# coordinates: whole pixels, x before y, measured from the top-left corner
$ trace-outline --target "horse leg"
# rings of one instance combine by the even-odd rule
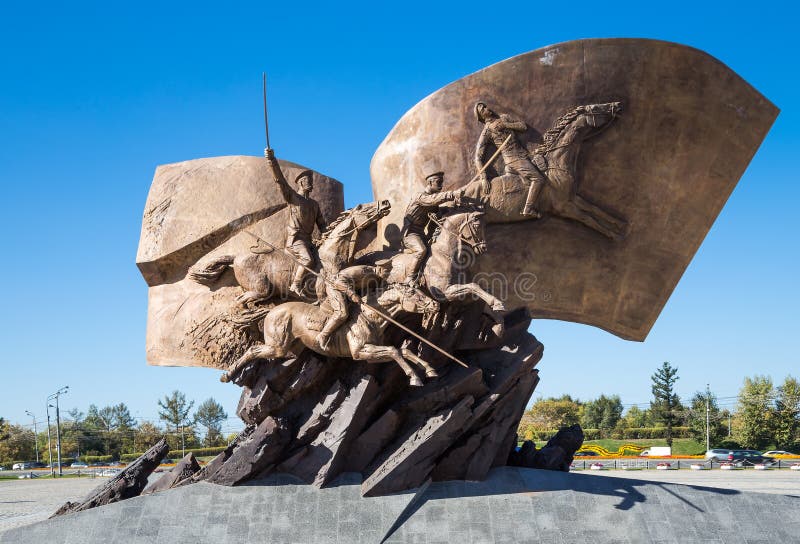
[[[471,294],[484,301],[488,307],[485,312],[495,323],[491,330],[499,337],[503,335],[504,331],[504,318],[498,313],[506,310],[504,304],[498,299],[484,290],[477,283],[466,283],[464,284],[454,284],[447,287],[444,291],[444,295],[447,300],[451,301],[462,298],[465,294]]]
[[[578,194],[574,194],[574,203],[582,210],[614,226],[617,230],[622,231],[625,227],[627,223],[624,221],[615,217],[601,207],[590,202]]]
[[[269,299],[270,297],[261,293],[254,291],[246,291],[239,295],[234,300],[241,305],[246,307],[249,304],[256,304],[261,303]]]
[[[221,382],[226,383],[232,381],[247,364],[256,359],[267,358],[275,358],[279,356],[279,351],[272,345],[261,344],[252,346],[238,359],[231,365],[227,372],[223,373],[220,378]]]
[[[399,350],[392,346],[381,346],[367,343],[362,345],[358,351],[354,351],[352,355],[355,360],[363,360],[370,363],[375,363],[388,362],[393,360],[398,364],[409,379],[411,386],[422,386],[423,382],[417,375],[412,368],[403,358]]]
[[[412,352],[409,348],[410,341],[406,340],[400,348],[404,358],[422,367],[425,371],[426,377],[431,378],[438,378],[439,376],[438,372],[426,361]]]
[[[612,240],[618,240],[622,236],[599,221],[589,213],[582,210],[571,200],[560,207],[559,214],[564,217],[575,220],[594,230],[595,230]]]

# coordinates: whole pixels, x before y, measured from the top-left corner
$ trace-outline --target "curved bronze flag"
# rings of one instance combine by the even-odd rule
[[[395,206],[382,224],[383,240],[398,243],[405,202],[423,187],[425,174],[445,171],[445,191],[465,186],[510,133],[514,136],[488,170],[489,192],[480,180],[470,184],[466,193],[487,202],[489,254],[477,259],[477,281],[506,302],[508,308],[527,306],[535,317],[560,319],[594,325],[629,340],[644,340],[671,293],[778,114],[777,108],[725,65],[701,51],[673,43],[636,39],[594,39],[563,43],[511,58],[454,82],[421,101],[402,117],[374,154],[370,170],[376,199],[389,199]],[[526,199],[541,219],[523,215]]]

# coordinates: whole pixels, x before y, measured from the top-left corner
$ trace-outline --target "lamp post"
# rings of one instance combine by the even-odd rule
[[[58,470],[59,476],[63,475],[61,459],[61,447],[60,424],[59,401],[60,395],[68,393],[69,386],[65,386],[48,397],[48,401],[55,398],[56,417],[57,431],[56,442]]]
[[[707,383],[706,396],[706,447],[707,445],[706,451],[710,450],[710,387]]]
[[[25,413],[31,417],[33,421],[33,425],[34,441],[36,461],[37,463],[39,462],[38,439],[36,420],[35,416],[31,412],[26,410]]]
[[[49,409],[51,406],[48,401],[46,404],[47,421],[48,443],[48,453],[49,465],[51,472],[51,477],[54,477],[54,469],[52,459],[51,434],[51,427],[50,422]]]

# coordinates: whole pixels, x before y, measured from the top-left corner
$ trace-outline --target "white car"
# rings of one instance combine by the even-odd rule
[[[793,453],[781,450],[772,450],[764,453],[763,455],[769,457],[780,456],[785,455],[789,456],[793,456],[798,455]]]

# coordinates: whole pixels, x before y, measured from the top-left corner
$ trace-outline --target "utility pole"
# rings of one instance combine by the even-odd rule
[[[51,473],[51,477],[54,477],[54,469],[52,459],[51,434],[51,429],[49,411],[50,406],[48,401],[46,404],[47,421],[48,443],[48,450],[49,466]]]
[[[59,476],[63,475],[61,459],[61,445],[60,424],[59,401],[60,395],[68,393],[69,386],[65,386],[53,394],[48,397],[48,401],[51,399],[55,399],[56,405],[56,417],[57,431],[56,442],[58,470]]]
[[[710,387],[707,383],[706,396],[706,441],[707,451],[710,450]]]
[[[36,420],[35,416],[31,412],[26,410],[25,413],[30,416],[33,420],[33,425],[34,441],[36,461],[38,464],[39,460],[38,439]]]

